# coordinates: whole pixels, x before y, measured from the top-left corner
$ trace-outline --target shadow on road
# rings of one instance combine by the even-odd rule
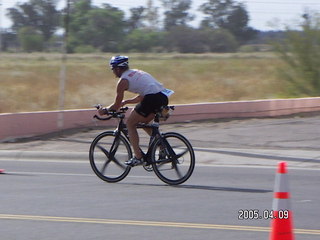
[[[249,153],[234,151],[217,150],[211,149],[202,149],[194,148],[194,150],[202,152],[209,152],[213,153],[229,155],[234,156],[244,157],[248,158],[263,159],[277,160],[284,161],[303,162],[320,163],[320,159],[302,158],[291,157],[283,156],[278,156],[262,154],[253,153]]]
[[[252,193],[266,193],[273,192],[273,190],[257,189],[242,188],[224,187],[209,186],[199,185],[181,185],[173,186],[161,184],[152,184],[134,183],[119,183],[122,184],[140,186],[144,186],[163,187],[168,187],[184,189],[202,190],[221,191],[239,192]]]
[[[179,188],[194,189],[201,190],[205,190],[222,191],[227,191],[238,192],[255,193],[267,193],[272,192],[272,190],[256,189],[241,188],[225,187],[208,186],[196,185],[180,185],[178,186],[174,186],[172,187]]]

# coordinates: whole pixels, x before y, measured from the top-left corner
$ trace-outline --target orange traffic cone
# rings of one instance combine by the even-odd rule
[[[272,209],[273,211],[273,217],[271,221],[271,229],[270,240],[294,240],[293,225],[293,217],[290,204],[289,198],[290,198],[287,175],[287,162],[280,162],[278,165],[278,169],[276,175],[274,190],[274,197]]]

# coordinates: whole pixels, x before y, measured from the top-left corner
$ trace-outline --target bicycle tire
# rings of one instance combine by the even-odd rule
[[[181,184],[188,180],[192,174],[195,166],[195,156],[193,148],[189,141],[185,137],[180,134],[172,132],[164,134],[158,139],[154,142],[151,152],[151,157],[153,169],[158,178],[164,182],[170,185],[176,185]]]
[[[123,163],[132,157],[132,151],[129,142],[121,135],[117,136],[113,131],[107,131],[102,133],[95,138],[91,144],[89,152],[89,158],[91,167],[94,172],[98,177],[104,181],[111,183],[118,182],[122,180],[130,173],[131,168]]]

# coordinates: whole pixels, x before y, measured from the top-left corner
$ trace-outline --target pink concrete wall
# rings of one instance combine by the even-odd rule
[[[172,116],[167,122],[187,121],[207,119],[226,118],[236,118],[259,117],[271,117],[289,115],[304,112],[313,112],[320,111],[320,98],[301,98],[297,99],[279,99],[265,100],[243,101],[208,103],[185,105],[178,105]]]
[[[278,99],[266,100],[244,101],[222,102],[181,105],[176,105],[176,109],[166,123],[223,118],[236,118],[259,117],[271,117],[294,114],[304,112],[313,112],[320,111],[320,98],[300,98],[298,99]],[[65,129],[86,127],[98,125],[101,126],[116,126],[116,120],[104,121],[94,121],[92,117],[96,112],[95,110],[69,110],[61,112],[57,111],[4,114],[0,114],[0,141],[6,140],[19,137],[25,137],[43,134],[57,131]],[[61,117],[63,113],[63,126],[59,125]]]

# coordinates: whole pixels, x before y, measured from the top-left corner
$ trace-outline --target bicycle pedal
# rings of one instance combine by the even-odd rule
[[[134,158],[131,159],[125,162],[125,165],[129,166],[134,167],[134,166],[143,165],[144,162],[141,160]]]
[[[153,169],[152,165],[145,165],[144,163],[143,167],[146,171],[151,172],[153,171]]]

